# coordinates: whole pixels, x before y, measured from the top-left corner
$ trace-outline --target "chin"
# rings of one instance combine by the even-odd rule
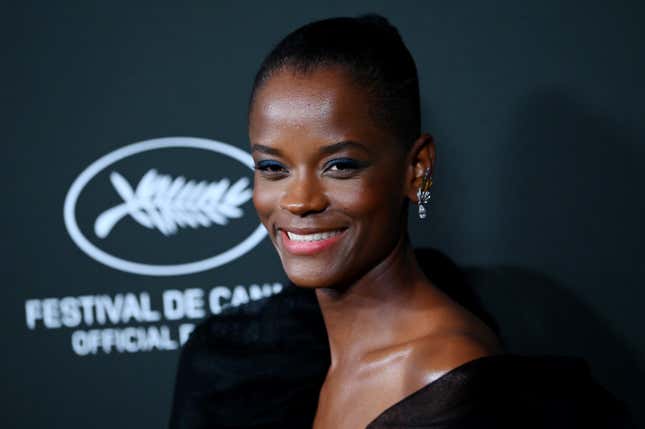
[[[283,266],[289,280],[295,285],[299,287],[312,289],[330,287],[335,284],[333,275],[330,275],[329,271],[324,269],[317,269],[310,267],[297,266],[298,264],[284,264]]]
[[[344,276],[342,267],[334,267],[334,265],[319,260],[303,258],[291,258],[287,259],[282,259],[283,268],[287,276],[292,283],[299,287],[311,289],[326,288],[335,288],[342,284]]]
[[[309,264],[291,260],[283,264],[284,271],[289,279],[295,286],[308,289],[332,289],[338,291],[343,291],[356,280],[360,273],[352,270],[346,265],[333,267],[333,265],[313,263]]]

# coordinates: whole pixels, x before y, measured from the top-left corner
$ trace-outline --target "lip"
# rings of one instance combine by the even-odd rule
[[[278,231],[283,247],[290,253],[296,255],[307,256],[314,255],[332,246],[343,238],[346,228],[327,229],[309,228],[292,228],[290,227],[286,229],[280,227]],[[286,231],[301,235],[327,232],[340,230],[340,233],[324,240],[310,241],[297,241],[289,239]]]

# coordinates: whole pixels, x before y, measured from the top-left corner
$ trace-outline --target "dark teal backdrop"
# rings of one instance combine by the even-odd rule
[[[378,11],[396,24],[416,59],[421,81],[424,128],[436,137],[438,156],[430,220],[423,224],[411,218],[413,241],[437,248],[457,262],[490,296],[489,309],[505,322],[512,348],[520,352],[585,356],[597,380],[630,404],[641,425],[645,358],[643,303],[645,296],[643,165],[645,161],[645,7],[638,1],[377,2],[356,0],[313,5],[302,2],[149,2],[6,2],[2,7],[2,207],[0,221],[3,226],[0,305],[3,328],[3,427],[38,428],[160,428],[168,421],[177,356],[180,326],[217,312],[218,304],[239,305],[277,293],[284,277],[267,239],[233,261],[204,271],[178,276],[151,276],[117,270],[92,259],[72,241],[63,217],[64,200],[77,177],[94,161],[128,144],[164,137],[185,136],[221,141],[246,150],[246,108],[252,78],[264,54],[280,37],[308,20]],[[206,257],[230,247],[248,235],[257,221],[247,200],[242,218],[230,218],[226,226],[184,226],[168,237],[127,217],[116,224],[108,244],[92,235],[92,222],[98,214],[122,202],[105,170],[81,193],[76,211],[80,229],[113,253],[141,260]],[[116,167],[133,188],[150,167],[170,176],[211,182],[250,176],[243,165],[212,152],[148,152],[145,158],[130,157]],[[103,296],[111,306],[129,294],[136,314],[100,322],[93,306],[93,321],[75,319],[82,309],[81,296]],[[143,328],[150,351],[91,350],[92,335],[127,335],[127,328]],[[78,311],[60,314],[63,300]]]

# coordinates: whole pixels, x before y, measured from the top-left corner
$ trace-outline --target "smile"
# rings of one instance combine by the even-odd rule
[[[341,230],[337,230],[335,231],[331,231],[318,233],[308,234],[298,234],[287,231],[287,235],[290,240],[295,241],[304,242],[319,241],[328,239],[343,232]]]
[[[320,232],[315,232],[303,234],[299,234],[281,229],[280,234],[281,241],[284,249],[288,252],[295,255],[309,256],[320,252],[332,246],[344,236],[344,229]]]

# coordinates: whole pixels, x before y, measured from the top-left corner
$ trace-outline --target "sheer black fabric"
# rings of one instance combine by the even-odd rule
[[[329,364],[329,353],[324,324],[313,291],[287,286],[283,292],[269,299],[252,303],[210,318],[199,325],[183,348],[178,368],[169,429],[191,429],[224,428],[229,429],[310,428],[315,414],[319,391]]]
[[[526,428],[530,429],[621,428],[631,427],[622,405],[605,390],[594,382],[583,359],[558,357],[531,357],[511,355],[496,355],[477,359],[458,367],[389,408],[368,425],[367,429],[403,428],[461,429]]]

